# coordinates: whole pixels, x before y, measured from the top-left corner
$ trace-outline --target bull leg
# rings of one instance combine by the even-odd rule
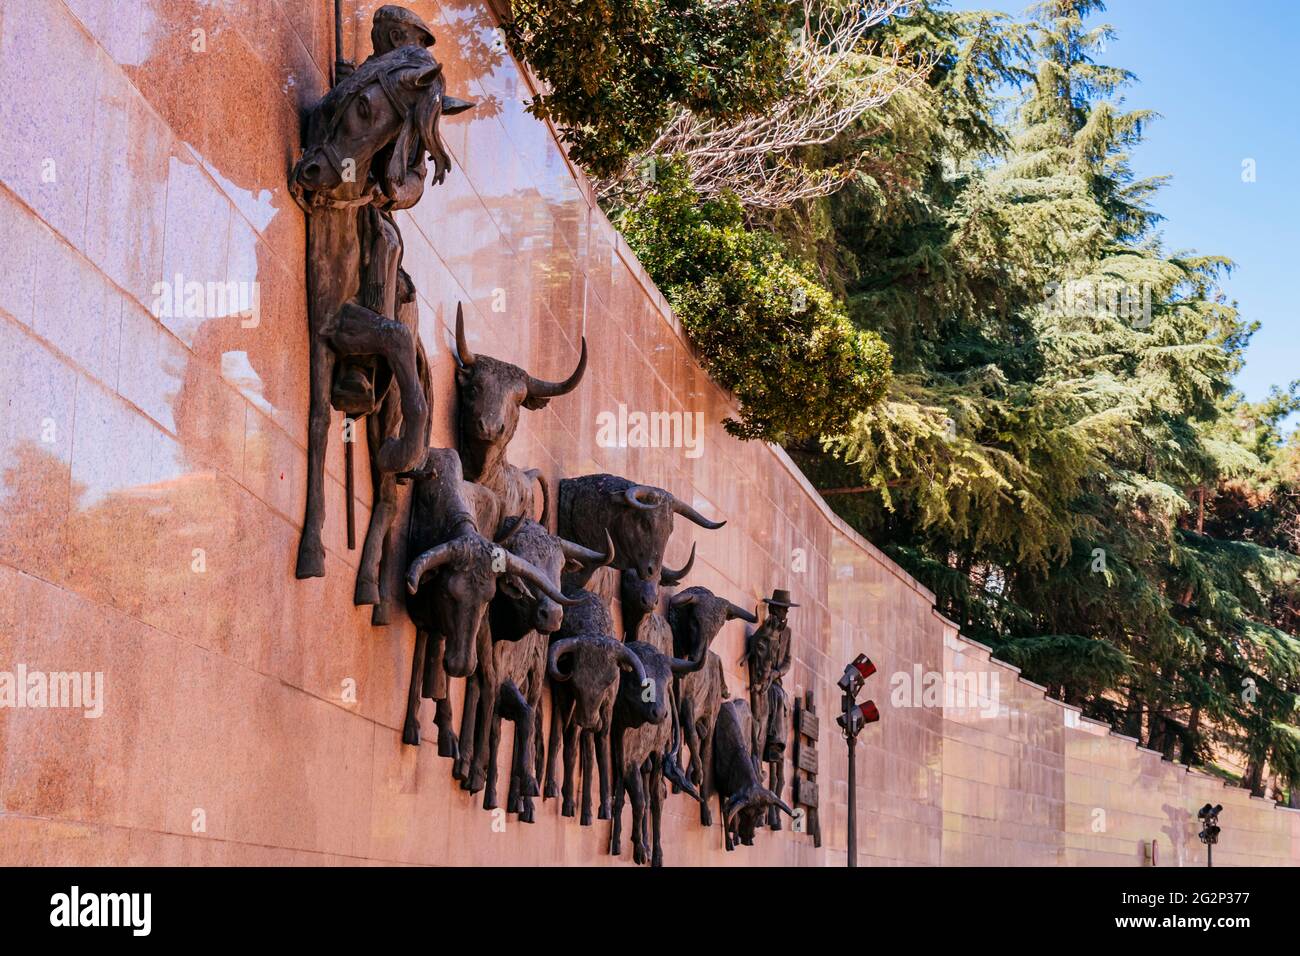
[[[425,450],[422,445],[429,413],[417,372],[415,343],[412,331],[397,321],[384,316],[356,303],[347,303],[337,313],[331,342],[342,355],[380,355],[389,363],[399,387],[402,424],[399,435],[386,437],[377,456],[378,467],[384,472],[394,473],[414,468]]]
[[[734,848],[731,829],[726,817],[725,810],[725,799],[723,794],[718,792],[719,816],[720,821],[724,834],[724,846],[727,852],[731,852]]]
[[[477,739],[477,729],[479,725],[481,689],[480,684],[480,674],[474,673],[466,680],[461,722],[458,743],[459,747],[457,759],[453,765],[453,777],[461,782],[461,787],[475,793],[478,789],[470,789],[469,784]]]
[[[551,717],[546,750],[544,775],[545,779],[544,799],[558,797],[559,790],[555,775],[556,755],[560,745],[561,731],[567,718],[565,702],[560,693],[553,688],[551,695]]]
[[[414,648],[411,677],[408,692],[407,708],[402,737],[404,744],[419,745],[418,710],[419,706],[421,677],[424,663],[423,658],[427,649],[428,637],[426,632],[420,628],[417,632]]]
[[[700,821],[702,826],[708,827],[712,825],[712,819],[709,802],[713,789],[713,769],[712,765],[713,753],[713,728],[703,723],[699,732],[701,760],[703,769],[701,781],[699,785],[700,797]]]
[[[462,786],[473,794],[483,790],[486,784],[489,739],[497,713],[497,692],[492,692],[491,684],[478,688],[477,699],[477,715],[469,728],[462,726],[462,753],[467,737],[472,741],[472,753],[465,763],[468,775]],[[470,719],[470,712],[467,707],[466,719]],[[468,684],[472,686],[477,683],[471,679]],[[467,700],[469,694],[467,685]]]
[[[484,776],[485,783],[484,790],[483,809],[488,810],[496,809],[499,805],[496,791],[498,766],[497,761],[498,750],[500,743],[502,716],[498,709],[494,714],[490,722],[490,730],[488,735]]]
[[[592,822],[592,805],[591,794],[593,774],[594,741],[595,731],[584,731],[581,736],[582,749],[581,754],[582,796],[580,822],[580,826],[590,826]]]
[[[438,754],[443,757],[456,757],[458,751],[457,742],[453,734],[448,681],[442,662],[445,639],[441,634],[431,639],[425,662],[425,680],[422,693],[425,698],[436,700],[434,722],[438,730]]]
[[[616,856],[621,855],[621,844],[622,814],[624,803],[624,796],[626,784],[625,772],[620,763],[615,765],[616,769],[613,781],[613,804],[610,853]]]
[[[538,783],[530,761],[534,718],[534,711],[513,681],[507,681],[502,690],[500,704],[506,718],[515,724],[515,746],[512,772],[518,782],[521,795],[531,797],[539,795]]]
[[[595,734],[596,760],[599,778],[599,798],[598,819],[606,820],[610,818],[610,759],[608,719],[607,717],[603,729]]]
[[[579,747],[579,734],[588,732],[579,728],[576,721],[571,719],[564,728],[563,778],[561,816],[570,817],[575,816],[574,787],[574,769]]]
[[[631,769],[627,774],[627,780],[632,811],[631,831],[633,840],[633,859],[636,864],[643,864],[648,861],[644,836],[644,821],[646,808],[644,780],[640,767]]]
[[[310,398],[308,436],[306,507],[295,572],[298,579],[325,576],[325,555],[321,535],[324,519],[324,466],[331,415],[330,392],[334,364],[336,357],[328,342],[319,335],[312,334],[310,348]]]
[[[657,768],[650,773],[650,817],[652,829],[652,852],[651,863],[652,867],[663,867],[663,858],[661,840],[661,823],[663,800],[663,783],[661,771]]]
[[[382,421],[385,417],[382,410],[365,418],[373,491],[372,509],[358,569],[354,591],[354,605],[380,605],[379,567],[384,543],[396,513],[396,482],[392,477],[384,474],[376,467],[376,454],[382,440]],[[391,399],[385,397],[385,406]]]
[[[698,789],[701,785],[703,774],[700,752],[701,748],[700,739],[697,732],[693,703],[690,699],[683,698],[681,702],[680,709],[680,725],[682,732],[682,742],[684,746],[689,747],[691,756],[688,772],[692,784]]]

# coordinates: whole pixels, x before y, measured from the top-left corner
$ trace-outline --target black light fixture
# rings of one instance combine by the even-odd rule
[[[1202,829],[1197,836],[1207,847],[1207,867],[1213,867],[1212,858],[1213,846],[1217,843],[1221,829],[1218,823],[1218,815],[1223,809],[1222,805],[1214,805],[1207,803],[1198,811],[1197,818],[1202,821]]]
[[[841,715],[836,718],[848,745],[848,830],[847,835],[848,849],[847,866],[856,868],[856,794],[855,749],[857,735],[865,725],[879,720],[879,713],[875,703],[870,700],[858,705],[856,698],[866,679],[876,672],[876,667],[865,654],[860,654],[846,667],[838,685],[843,693]]]

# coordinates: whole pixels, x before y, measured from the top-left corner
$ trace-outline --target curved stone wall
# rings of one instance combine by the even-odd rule
[[[592,864],[607,863],[608,824],[582,829],[546,801],[532,826],[485,812],[455,784],[431,742],[403,748],[399,736],[414,632],[408,621],[376,629],[350,599],[358,552],[346,548],[342,451],[332,442],[327,467],[327,577],[297,582],[292,567],[304,502],[307,375],[303,218],[285,188],[298,145],[299,111],[325,90],[331,43],[327,0],[33,0],[0,10],[0,402],[0,672],[102,674],[102,716],[49,707],[0,707],[0,863],[415,863]],[[539,412],[525,412],[509,458],[551,478],[606,470],[667,488],[728,526],[710,533],[680,521],[666,560],[678,566],[696,539],[700,555],[690,580],[746,605],[782,585],[794,592],[795,667],[785,682],[792,699],[811,688],[820,706],[821,849],[804,833],[761,833],[755,846],[725,854],[719,828],[701,829],[692,803],[679,795],[668,800],[664,851],[668,865],[843,864],[845,854],[846,756],[833,730],[834,684],[845,661],[865,649],[881,668],[868,685],[883,718],[864,732],[859,763],[860,863],[1142,864],[1145,840],[1160,841],[1160,865],[1200,862],[1193,811],[1207,799],[1225,803],[1224,864],[1300,861],[1300,817],[1162,761],[1052,701],[932,612],[932,596],[837,520],[779,449],[731,440],[719,425],[732,405],[701,371],[672,315],[545,126],[524,113],[529,81],[495,43],[494,17],[483,3],[411,2],[437,33],[449,91],[481,105],[441,124],[456,165],[446,181],[400,220],[435,382],[434,444],[452,445],[451,329],[456,301],[464,301],[472,348],[553,377],[571,370],[584,333],[593,356],[583,386]],[[631,411],[703,414],[700,448],[616,448],[597,443],[597,415]],[[159,290],[192,283],[257,296],[236,306],[158,309]],[[976,698],[955,702],[904,693],[906,680],[929,673],[975,679]],[[733,621],[715,643],[733,696],[744,696],[742,624]],[[347,53],[366,53],[369,3],[345,3]],[[356,525],[363,535],[371,492],[361,450]]]

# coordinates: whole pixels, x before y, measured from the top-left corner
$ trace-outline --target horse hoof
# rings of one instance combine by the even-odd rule
[[[354,606],[374,605],[378,606],[381,602],[380,589],[377,581],[371,580],[365,580],[358,578],[354,590]]]
[[[536,778],[528,778],[523,781],[520,788],[520,795],[524,797],[535,797],[540,795],[540,788]]]
[[[380,603],[374,605],[371,622],[373,626],[385,626],[391,623],[391,610],[389,604]]]
[[[440,732],[438,739],[438,752],[439,756],[447,758],[458,759],[459,755],[458,741],[456,737],[447,733]],[[455,769],[453,769],[453,775],[455,775]]]
[[[301,579],[325,576],[325,553],[322,545],[309,545],[305,543],[299,547],[296,570],[296,578]]]
[[[580,826],[588,827],[592,825],[592,817],[589,809],[585,809],[580,818]]]
[[[476,793],[484,789],[486,782],[486,774],[472,769],[464,785],[465,789],[472,793]]]
[[[544,794],[544,799],[549,799],[559,797],[559,788],[555,783],[549,782],[545,785]]]
[[[530,824],[534,823],[534,809],[531,803],[527,803],[519,810],[518,818],[519,822]]]
[[[402,738],[403,743],[409,745],[418,746],[420,742],[419,725],[408,721],[404,726]]]
[[[563,802],[561,813],[563,817],[573,817],[575,814],[575,805],[573,801],[567,800]]]

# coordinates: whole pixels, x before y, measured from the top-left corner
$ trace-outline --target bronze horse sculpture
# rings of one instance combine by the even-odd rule
[[[308,214],[308,313],[310,332],[310,392],[307,502],[296,567],[297,578],[324,576],[324,464],[332,406],[352,418],[368,414],[367,434],[375,483],[375,503],[358,573],[355,603],[376,605],[376,623],[386,623],[388,601],[382,600],[380,562],[396,511],[395,474],[417,466],[428,447],[430,417],[427,367],[419,344],[414,289],[400,265],[402,245],[391,211],[415,204],[422,192],[407,181],[425,152],[433,159],[433,183],[443,182],[451,162],[437,134],[438,118],[463,111],[473,105],[445,95],[441,65],[423,47],[406,45],[372,57],[338,83],[308,115],[304,152],[291,173],[291,193]]]

